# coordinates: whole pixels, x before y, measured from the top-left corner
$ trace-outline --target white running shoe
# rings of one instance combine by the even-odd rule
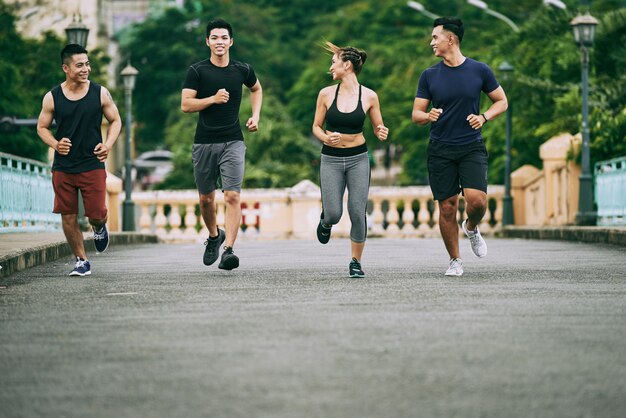
[[[445,274],[445,276],[462,276],[463,274],[462,260],[457,258],[454,258],[450,260],[450,264]]]
[[[471,248],[473,252],[477,257],[481,258],[487,256],[487,246],[485,241],[482,237],[477,226],[474,231],[469,231],[466,226],[467,222],[466,218],[462,223],[462,228],[467,237],[470,239]]]

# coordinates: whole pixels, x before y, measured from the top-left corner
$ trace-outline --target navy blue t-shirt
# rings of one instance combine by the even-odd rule
[[[432,107],[444,109],[437,122],[431,123],[429,139],[451,145],[462,145],[482,140],[481,131],[472,128],[466,119],[469,114],[479,114],[481,90],[487,94],[497,89],[499,85],[491,69],[484,63],[468,58],[458,67],[449,67],[442,61],[424,71],[420,77],[416,97],[430,100]]]
[[[195,90],[197,93],[196,98],[200,99],[215,95],[219,89],[225,88],[229,94],[229,102],[222,104],[214,104],[200,111],[195,136],[195,143],[221,143],[229,141],[244,139],[240,126],[239,113],[242,96],[242,84],[250,88],[256,84],[257,78],[253,69],[249,64],[233,60],[225,67],[218,67],[212,64],[209,58],[189,66],[183,88]]]

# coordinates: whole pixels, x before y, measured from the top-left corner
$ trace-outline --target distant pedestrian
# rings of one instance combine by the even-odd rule
[[[366,210],[367,206],[370,180],[370,166],[366,141],[363,132],[363,125],[368,114],[376,137],[382,141],[386,141],[389,130],[383,123],[378,96],[374,91],[360,84],[357,77],[360,72],[367,57],[366,53],[353,47],[339,47],[327,41],[326,46],[328,51],[333,54],[329,71],[333,79],[341,82],[321,89],[318,96],[314,121],[312,129],[313,133],[323,144],[321,154],[320,174],[322,201],[322,213],[317,229],[317,237],[321,244],[329,243],[332,226],[340,221],[343,209],[343,197],[347,187],[348,193],[348,211],[351,222],[350,238],[352,259],[349,264],[349,277],[362,279],[365,275],[361,263],[367,232]]]
[[[55,196],[53,212],[61,214],[63,231],[76,259],[75,268],[70,272],[70,276],[83,276],[91,274],[91,266],[86,254],[83,241],[83,236],[78,223],[78,190],[81,192],[86,216],[94,231],[94,242],[97,252],[103,252],[108,248],[109,236],[106,225],[108,211],[106,205],[106,172],[104,162],[117,139],[121,129],[121,117],[108,89],[89,80],[91,69],[86,49],[76,44],[69,44],[61,51],[61,64],[66,77],[65,81],[48,92],[43,98],[42,109],[38,119],[37,128],[38,135],[49,146],[55,150],[52,171],[52,180]],[[108,120],[109,124],[104,141],[101,133],[102,115]],[[58,127],[54,135],[50,129],[53,119]]]
[[[242,187],[246,149],[239,119],[239,113],[242,96],[242,86],[245,85],[250,91],[252,114],[245,124],[249,132],[257,132],[262,103],[262,88],[251,65],[230,59],[229,51],[234,42],[232,26],[222,19],[216,19],[209,22],[206,29],[206,43],[210,50],[210,57],[190,66],[183,86],[181,104],[182,111],[186,113],[199,112],[198,120],[192,154],[195,179],[199,195],[200,209],[205,224],[209,232],[209,237],[205,242],[203,261],[205,265],[212,265],[219,256],[219,247],[226,242],[219,266],[220,269],[231,270],[239,266],[239,258],[234,254],[233,249],[241,222],[240,192]],[[225,231],[218,228],[216,217],[216,204],[215,197],[220,177],[226,207],[225,216]]]
[[[446,17],[434,20],[430,45],[437,57],[444,58],[441,62],[425,70],[420,76],[412,116],[413,122],[422,125],[431,123],[428,151],[428,166],[430,186],[440,208],[439,227],[450,258],[449,267],[444,275],[460,277],[463,273],[462,262],[459,251],[458,224],[456,219],[458,207],[458,195],[461,191],[465,197],[467,217],[462,223],[462,229],[469,238],[473,253],[479,258],[487,255],[487,246],[478,229],[487,207],[487,182],[488,156],[481,133],[483,125],[505,111],[508,106],[506,95],[490,68],[485,64],[466,57],[462,54],[460,46],[465,31],[461,19]],[[480,112],[480,92],[485,92],[493,104],[484,112]]]

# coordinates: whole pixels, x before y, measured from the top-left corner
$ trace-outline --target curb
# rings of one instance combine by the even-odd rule
[[[548,240],[558,240],[575,241],[589,243],[599,243],[626,246],[626,228],[587,227],[538,227],[534,228],[524,227],[515,227],[507,226],[501,230],[501,236],[507,238],[541,239]]]
[[[16,272],[32,267],[56,260],[73,254],[66,240],[63,239],[58,241],[31,248],[7,255],[0,258],[0,277],[6,277]],[[139,233],[110,233],[110,245],[127,245],[132,244],[155,243],[159,242],[158,237],[152,234],[140,234]],[[93,251],[93,239],[84,239],[85,248],[89,251]]]

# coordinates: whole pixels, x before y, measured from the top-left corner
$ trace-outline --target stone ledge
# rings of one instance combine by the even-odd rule
[[[56,260],[60,258],[72,255],[71,249],[65,240],[60,240],[13,253],[0,257],[0,277],[5,277],[22,270]],[[159,243],[158,236],[151,234],[122,233],[110,233],[110,245],[123,245],[149,243]],[[93,239],[85,239],[84,244],[88,252],[94,252]]]
[[[589,243],[603,243],[621,246],[626,246],[626,227],[582,227],[573,226],[551,227],[508,226],[503,228],[500,235],[506,238],[514,238],[537,239],[575,241]]]

